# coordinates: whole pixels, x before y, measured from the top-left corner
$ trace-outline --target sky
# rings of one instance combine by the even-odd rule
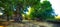
[[[49,0],[52,5],[52,7],[54,10],[56,14],[58,14],[59,17],[60,15],[60,0]]]

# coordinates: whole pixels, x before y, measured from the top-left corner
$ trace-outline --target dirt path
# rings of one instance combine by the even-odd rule
[[[31,21],[25,21],[22,23],[12,23],[6,27],[52,27],[53,25],[53,24],[45,22],[41,22]]]

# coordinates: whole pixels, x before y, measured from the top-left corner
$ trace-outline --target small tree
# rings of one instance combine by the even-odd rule
[[[34,9],[30,9],[34,11],[31,11],[30,16],[32,19],[38,18],[40,20],[52,19],[54,19],[54,15],[51,15],[55,13],[54,12],[49,1],[43,1],[43,3],[37,3],[37,5],[34,5],[32,8]]]

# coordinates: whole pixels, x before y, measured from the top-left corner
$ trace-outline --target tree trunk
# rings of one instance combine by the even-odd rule
[[[23,6],[22,4],[18,4],[16,8],[16,12],[15,13],[17,18],[19,18],[22,22],[22,12],[21,14]]]

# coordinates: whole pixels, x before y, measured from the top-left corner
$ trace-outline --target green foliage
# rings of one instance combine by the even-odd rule
[[[53,18],[54,16],[51,14],[54,13],[52,8],[50,2],[46,0],[47,1],[43,1],[43,3],[40,3],[40,0],[0,0],[0,7],[2,7],[6,10],[3,11],[10,16],[15,12],[13,11],[15,7],[17,9],[15,10],[19,13],[23,13],[23,10],[28,6],[30,6],[32,8],[31,12],[29,16],[32,18],[40,18],[41,17],[43,19],[49,18]]]
[[[54,19],[54,15],[52,15],[54,12],[49,1],[43,1],[43,3],[40,3],[40,6],[39,5],[33,7],[34,8],[34,11],[33,11],[30,13],[30,16],[31,18],[42,18],[44,21],[45,19]],[[37,7],[37,6],[39,6]],[[38,7],[40,7],[38,8]]]

